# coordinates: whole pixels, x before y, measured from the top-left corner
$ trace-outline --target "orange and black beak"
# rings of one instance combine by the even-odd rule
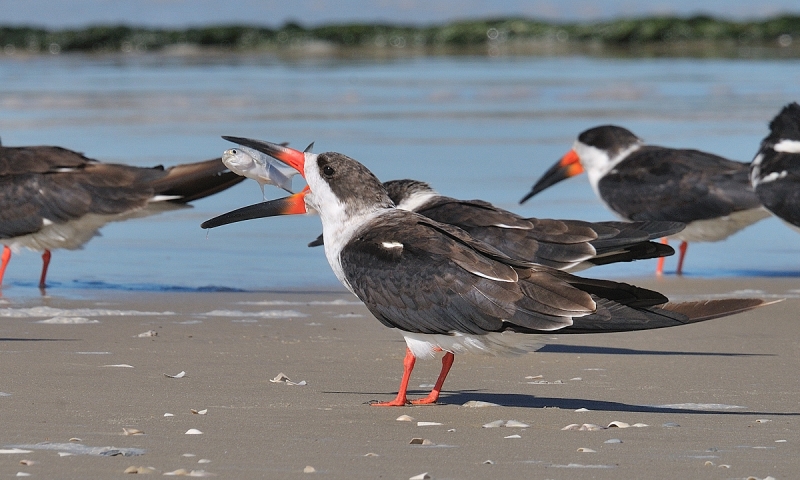
[[[295,169],[305,178],[304,168],[305,162],[305,153],[286,146],[265,141],[240,137],[228,136],[222,136],[223,139],[237,144],[257,150],[285,163]],[[309,151],[313,143],[305,150]]]
[[[545,189],[563,180],[579,174],[583,172],[583,168],[580,163],[580,159],[573,148],[566,154],[541,177],[532,188],[531,191],[518,203],[522,204],[530,198]]]
[[[307,213],[305,202],[305,196],[311,190],[307,187],[302,191],[290,196],[270,201],[260,203],[240,208],[213,218],[202,223],[201,227],[205,229],[213,228],[224,225],[253,219],[284,215],[288,215],[303,214]]]

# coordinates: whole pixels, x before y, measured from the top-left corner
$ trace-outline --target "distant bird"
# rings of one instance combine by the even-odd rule
[[[684,224],[677,222],[602,222],[594,223],[575,220],[562,220],[525,218],[481,200],[461,200],[440,195],[425,182],[405,179],[388,181],[383,183],[390,198],[398,208],[419,213],[434,220],[459,227],[474,237],[491,245],[510,257],[568,271],[577,271],[593,266],[625,261],[655,258],[674,254],[674,250],[668,246],[649,241],[676,233],[684,228]],[[215,220],[215,226],[223,225],[226,218],[236,222],[238,210]],[[321,234],[310,246],[323,246],[323,238]]]
[[[770,123],[770,133],[762,142],[760,150],[752,162],[750,176],[753,188],[764,206],[771,212],[794,227],[800,228],[800,105],[793,102],[785,107]]]
[[[625,128],[612,125],[606,125],[589,129],[580,134],[569,152],[540,178],[520,203],[562,180],[586,171],[594,191],[607,207],[624,219],[632,221],[675,221],[685,223],[687,228],[672,237],[682,240],[676,273],[681,275],[688,242],[711,242],[720,241],[751,224],[769,216],[750,185],[749,165],[697,150],[679,149],[645,145],[641,139]],[[663,259],[659,259],[657,274],[663,273]]]
[[[514,259],[456,227],[395,207],[382,183],[362,164],[340,153],[306,153],[262,141],[259,149],[294,167],[306,178],[309,188],[284,200],[295,207],[291,213],[318,212],[322,222],[326,256],[337,278],[358,297],[382,324],[402,331],[407,345],[403,376],[397,396],[393,401],[374,403],[383,406],[436,403],[456,353],[507,354],[536,350],[531,335],[557,331],[564,333],[597,333],[669,327],[711,319],[751,309],[764,304],[762,299],[726,299],[672,304],[660,293],[617,282],[580,278],[552,268]],[[407,396],[408,383],[417,357],[431,358],[439,351],[444,351],[442,369],[433,389],[427,397],[409,402]]]
[[[161,166],[146,168],[117,164],[102,163],[70,150],[54,146],[0,147],[0,241],[3,245],[2,262],[0,266],[0,285],[12,252],[24,247],[42,252],[43,265],[39,286],[44,289],[52,249],[64,248],[72,250],[79,249],[94,236],[105,223],[150,215],[173,208],[179,208],[188,202],[208,196],[241,182],[244,178],[229,171],[218,158],[202,162],[174,166],[166,169]]]

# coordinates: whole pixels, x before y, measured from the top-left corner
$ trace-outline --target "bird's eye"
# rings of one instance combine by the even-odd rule
[[[328,165],[327,165],[323,167],[322,172],[324,176],[329,177],[333,176],[335,172],[334,168]]]

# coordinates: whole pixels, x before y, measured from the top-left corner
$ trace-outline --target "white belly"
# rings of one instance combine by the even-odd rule
[[[771,215],[766,209],[760,207],[758,208],[736,212],[728,216],[705,220],[694,221],[688,224],[685,229],[672,237],[687,242],[714,242],[723,240],[729,236],[750,225]]]
[[[522,334],[513,332],[491,333],[484,335],[474,335],[455,333],[451,335],[437,334],[427,334],[402,332],[407,345],[416,358],[434,358],[437,351],[442,350],[457,354],[468,353],[497,356],[504,355],[516,355],[537,350],[545,346],[541,343],[537,342],[539,335]]]

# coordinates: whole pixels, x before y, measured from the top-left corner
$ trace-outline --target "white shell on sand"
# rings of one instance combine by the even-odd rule
[[[139,334],[135,337],[141,338],[152,337],[154,337],[158,335],[156,331],[154,330],[148,330],[148,331]]]
[[[192,414],[206,415],[208,411],[208,409],[199,410],[191,409],[190,410]]]
[[[607,427],[610,428],[629,428],[631,425],[625,422],[617,421],[613,421],[609,423]]]
[[[199,430],[193,428],[188,430],[184,433],[187,435],[198,435],[204,433]]]
[[[167,417],[172,417],[175,415],[171,413],[166,413],[162,416]]]
[[[409,480],[428,480],[432,478],[428,473],[429,472],[425,472],[418,475],[410,477]]]
[[[113,364],[109,365],[103,365],[103,367],[108,367],[127,368],[135,368],[131,365],[127,364]]]
[[[503,437],[506,439],[517,439],[522,438],[521,436],[517,434],[512,434],[514,435],[510,435]]]
[[[439,426],[443,424],[438,422],[424,421],[419,421],[418,423],[417,421],[417,426]]]
[[[404,414],[396,418],[396,421],[404,421],[411,422],[415,420],[413,417]]]
[[[508,420],[504,425],[505,427],[514,428],[526,428],[530,426],[530,425],[514,420]]]
[[[462,405],[464,407],[478,408],[487,407],[492,407],[499,406],[498,404],[489,402],[472,400],[467,402]]]
[[[305,380],[298,382],[294,382],[290,380],[288,376],[281,372],[276,376],[272,379],[270,379],[270,382],[275,383],[284,383],[288,385],[292,385],[303,386],[307,383]]]
[[[39,462],[37,462],[32,460],[24,459],[19,462],[21,465],[30,466],[35,464]]]
[[[495,428],[503,426],[504,422],[503,420],[495,420],[497,421],[490,422],[483,425],[481,426],[484,428]]]
[[[202,458],[204,459],[199,459],[197,463],[200,464],[204,464],[211,463],[211,461],[210,459],[206,459]]]
[[[124,436],[125,435],[144,435],[143,431],[136,428],[128,427],[123,427]]]
[[[200,477],[206,477],[215,476],[217,475],[203,470],[193,470],[189,471],[185,469],[179,469],[171,472],[166,472],[162,475],[169,476],[177,476]]]
[[[163,375],[169,378],[182,378],[187,375],[185,371],[181,371],[181,372],[175,375],[171,375],[164,373]]]
[[[24,472],[17,472],[16,476],[19,477],[26,477],[31,475],[30,473]]]
[[[311,467],[310,465],[305,467],[304,466],[303,473],[315,473],[316,471],[316,469],[312,466]]]
[[[151,474],[155,472],[154,468],[150,467],[138,466],[140,467],[133,466],[129,466],[122,472],[128,474]]]
[[[596,453],[596,451],[592,449],[582,447],[577,449],[578,452],[587,453]]]
[[[613,438],[615,439],[610,439],[605,441],[604,443],[607,444],[619,444],[624,443],[619,439]]]
[[[481,462],[485,465],[494,465],[495,463],[494,461],[490,460],[486,460],[483,462]]]
[[[576,412],[589,412],[590,410],[586,408],[580,408],[576,410],[574,411]]]

